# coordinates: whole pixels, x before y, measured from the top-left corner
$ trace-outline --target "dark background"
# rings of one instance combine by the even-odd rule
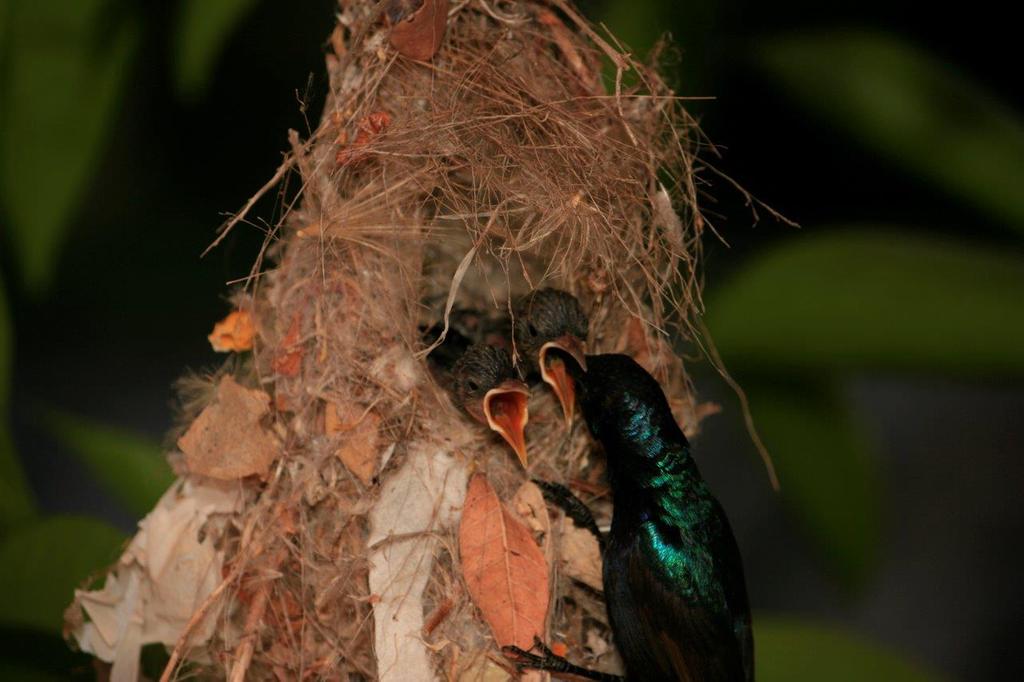
[[[75,214],[48,291],[33,294],[18,283],[16,256],[4,239],[0,261],[16,336],[11,411],[14,440],[39,505],[46,513],[95,514],[130,532],[137,518],[100,488],[77,457],[42,425],[38,414],[52,408],[158,439],[171,427],[172,382],[186,371],[218,363],[205,337],[226,311],[226,282],[246,275],[264,236],[256,226],[241,226],[204,259],[199,257],[226,213],[235,210],[272,175],[286,147],[286,129],[309,130],[298,102],[309,101],[308,120],[315,125],[322,100],[324,42],[332,23],[332,2],[259,1],[233,29],[203,93],[190,99],[177,95],[173,80],[173,7],[140,2],[145,39],[133,62],[112,133]],[[768,485],[731,393],[712,372],[698,373],[698,390],[723,404],[724,414],[710,418],[696,444],[700,464],[730,513],[743,552],[755,610],[810,616],[857,631],[952,679],[1024,679],[1024,660],[1018,640],[1024,629],[1024,586],[1015,557],[1024,532],[1024,384],[1015,373],[929,371],[891,367],[844,368],[836,385],[871,443],[880,481],[871,500],[882,520],[874,559],[855,581],[839,578]],[[905,39],[1018,111],[1022,108],[1016,29],[998,3],[981,2],[948,10],[911,2],[721,2],[645,4],[658,23],[623,26],[626,40],[642,45],[658,27],[671,27],[680,56],[676,82],[680,94],[715,98],[693,104],[704,130],[723,152],[715,164],[757,196],[803,226],[797,230],[764,217],[756,226],[741,197],[720,180],[713,184],[715,223],[730,244],[707,244],[707,277],[709,296],[765,251],[840,225],[881,224],[1021,255],[1020,231],[988,217],[805,110],[759,67],[757,46],[766,38],[822,29],[875,28]],[[634,12],[593,3],[587,11],[613,22]],[[823,441],[811,456],[828,458],[830,444]]]

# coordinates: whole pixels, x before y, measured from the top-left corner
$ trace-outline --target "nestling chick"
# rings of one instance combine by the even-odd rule
[[[585,347],[589,323],[585,312],[577,299],[567,292],[551,288],[543,288],[530,293],[520,302],[515,318],[514,332],[517,351],[521,354],[528,376],[538,374],[554,391],[560,402],[567,424],[571,423],[574,414],[575,392],[573,380],[566,368],[566,361],[574,362],[586,370]]]
[[[469,347],[455,363],[452,368],[450,389],[454,402],[472,417],[495,431],[512,447],[523,466],[527,466],[527,455],[524,430],[528,420],[528,387],[517,375],[509,355],[505,350],[482,344],[476,344]]]

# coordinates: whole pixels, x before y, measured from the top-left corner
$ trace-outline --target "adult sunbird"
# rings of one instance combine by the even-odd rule
[[[575,384],[578,403],[589,429],[606,454],[614,505],[611,529],[603,554],[603,588],[614,639],[630,681],[751,682],[754,676],[751,622],[740,552],[723,509],[699,473],[688,444],[657,381],[627,355],[587,355],[587,370],[566,359]],[[560,671],[602,680],[614,677],[580,668],[554,655],[540,642],[541,655],[510,648],[522,667]]]

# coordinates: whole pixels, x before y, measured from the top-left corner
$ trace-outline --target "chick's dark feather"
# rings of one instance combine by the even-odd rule
[[[561,290],[550,288],[543,288],[534,291],[524,297],[517,307],[514,330],[518,352],[524,357],[528,367],[535,369],[540,350],[543,345],[567,334],[584,341],[587,337],[589,321],[580,303],[573,295]]]
[[[451,391],[456,403],[462,405],[481,402],[489,391],[508,379],[516,379],[517,375],[507,351],[484,344],[476,344],[469,347],[454,363],[451,374]]]
[[[444,333],[444,341],[427,356],[433,370],[450,373],[456,361],[473,345],[480,343],[500,348],[507,348],[511,337],[511,326],[507,315],[499,315],[471,308],[456,307],[449,313],[447,332],[443,320],[439,320],[429,326],[421,325],[424,344],[432,344]]]

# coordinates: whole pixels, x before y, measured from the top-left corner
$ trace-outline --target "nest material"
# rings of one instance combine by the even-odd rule
[[[579,424],[569,433],[548,391],[534,391],[529,430],[530,472],[523,471],[507,448],[456,410],[425,369],[421,329],[459,306],[510,314],[516,298],[535,287],[554,286],[576,293],[591,316],[589,352],[630,352],[661,381],[685,430],[693,433],[700,418],[683,367],[669,340],[690,334],[699,302],[699,257],[702,228],[694,177],[694,125],[672,92],[652,69],[612,46],[563,1],[477,0],[452,3],[440,49],[429,63],[404,58],[391,45],[381,2],[342,0],[327,62],[331,85],[322,121],[307,141],[291,134],[292,151],[268,189],[295,169],[299,182],[249,279],[234,301],[256,324],[252,353],[229,363],[224,373],[272,403],[242,427],[266,429],[277,441],[280,454],[269,469],[238,481],[243,503],[208,540],[218,551],[221,581],[197,603],[191,621],[179,631],[166,677],[188,673],[235,679],[403,679],[378,668],[381,646],[374,608],[405,619],[409,604],[420,611],[429,667],[438,678],[483,679],[506,668],[460,579],[455,520],[469,471],[485,471],[502,500],[511,500],[532,475],[574,484],[606,519],[610,511],[601,484],[602,464]],[[548,635],[567,646],[571,660],[612,670],[616,666],[600,596],[585,580],[566,576],[565,521],[536,526],[552,566]],[[388,605],[381,589],[370,590],[390,545],[416,536],[423,539],[419,552],[429,554],[422,596]],[[437,496],[430,517],[411,523],[389,510],[409,475]],[[171,455],[183,477],[201,482],[194,459]],[[191,422],[215,392],[207,390],[186,421]]]

